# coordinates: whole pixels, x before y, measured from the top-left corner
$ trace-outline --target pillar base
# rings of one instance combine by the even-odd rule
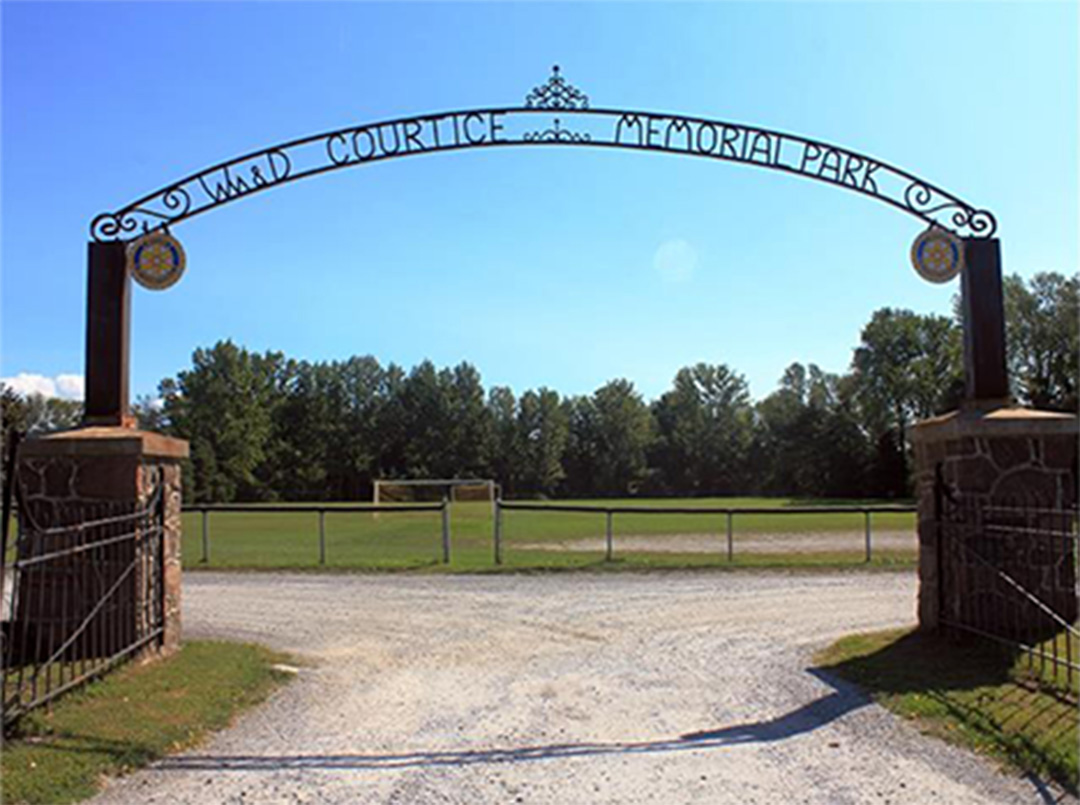
[[[92,512],[106,502],[145,503],[160,481],[163,485],[162,591],[164,632],[160,641],[146,649],[143,654],[164,656],[175,651],[180,645],[181,547],[181,461],[190,454],[186,441],[128,427],[86,427],[25,440],[19,447],[17,474],[23,502],[42,526],[71,520],[72,513]],[[130,603],[133,612],[140,612],[144,602],[138,597],[148,585],[132,584],[130,594],[136,598]],[[77,573],[70,580],[77,590],[81,583]]]
[[[993,401],[981,401],[945,415],[920,422],[910,430],[915,460],[915,486],[918,510],[919,561],[919,627],[937,629],[941,615],[942,600],[939,540],[941,525],[934,495],[938,476],[964,505],[1007,504],[1037,505],[1058,509],[1075,505],[1077,488],[1077,450],[1080,427],[1076,415],[995,405]]]

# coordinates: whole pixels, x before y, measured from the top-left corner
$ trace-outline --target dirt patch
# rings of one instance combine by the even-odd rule
[[[865,551],[865,533],[849,532],[805,532],[734,535],[733,548],[735,554],[750,554],[833,553],[844,552],[861,553]],[[615,554],[645,552],[656,553],[727,554],[726,534],[668,534],[636,535],[616,534],[612,540]],[[605,537],[599,536],[550,542],[506,543],[507,549],[583,552],[604,552],[606,548]],[[872,536],[872,550],[917,551],[918,539],[914,531],[873,531]]]

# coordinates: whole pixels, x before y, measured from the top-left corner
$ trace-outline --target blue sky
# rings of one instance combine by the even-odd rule
[[[787,130],[864,152],[921,176],[996,214],[1006,273],[1077,270],[1077,3],[711,3],[705,4],[493,3],[5,3],[0,8],[0,195],[0,377],[37,374],[70,392],[83,364],[86,229],[92,217],[224,159],[307,134],[399,115],[519,103],[557,64],[596,106],[661,110]],[[598,149],[511,148],[435,154],[330,173],[238,201],[175,227],[188,256],[187,274],[168,292],[134,291],[132,393],[153,393],[159,380],[189,366],[191,351],[224,338],[310,360],[368,354],[409,367],[427,357],[443,366],[469,359],[487,384],[587,393],[616,376],[630,378],[649,399],[662,393],[679,367],[700,361],[726,363],[745,375],[756,398],[771,392],[785,366],[797,360],[843,372],[871,311],[886,305],[948,314],[957,285],[933,286],[916,277],[907,257],[921,223],[880,203],[824,185],[737,164]]]

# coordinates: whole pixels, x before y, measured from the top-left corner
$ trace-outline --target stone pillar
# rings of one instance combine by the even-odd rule
[[[159,644],[150,646],[142,654],[165,656],[178,649],[180,642],[181,550],[181,460],[188,456],[188,442],[126,427],[88,427],[24,441],[19,450],[17,476],[22,489],[22,504],[31,510],[39,524],[46,527],[104,509],[110,502],[130,503],[133,507],[146,502],[160,478],[164,485],[162,561],[163,615],[164,634]],[[62,575],[36,582],[58,586],[57,578],[67,578],[72,590],[52,590],[36,595],[27,590],[26,601],[48,600],[66,593],[76,596],[88,573],[102,574],[100,566]],[[147,586],[136,580],[123,590],[125,607],[130,608],[133,619],[146,610],[147,602],[138,599]]]
[[[963,505],[1032,503],[1054,508],[1075,506],[1077,498],[1077,453],[1079,429],[1076,415],[1005,407],[985,411],[972,407],[921,422],[910,430],[915,462],[919,547],[919,589],[918,612],[920,628],[937,629],[942,605],[949,607],[952,602],[942,600],[940,535],[936,480],[939,476]],[[1075,568],[1070,561],[1067,580],[1054,585],[1062,590],[1075,588]],[[1031,564],[1016,569],[1022,578],[1032,578]],[[1076,619],[1075,603],[1065,605],[1072,611],[1058,613],[1067,619]]]

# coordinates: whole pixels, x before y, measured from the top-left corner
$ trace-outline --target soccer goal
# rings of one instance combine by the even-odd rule
[[[437,501],[446,500],[451,502],[468,501],[490,501],[493,509],[501,491],[498,483],[490,479],[380,479],[373,482],[373,500],[374,504]]]

